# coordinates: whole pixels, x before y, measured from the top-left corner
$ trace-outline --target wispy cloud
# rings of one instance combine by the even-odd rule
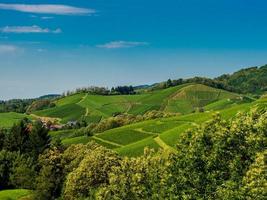
[[[8,26],[1,28],[0,29],[1,32],[6,33],[60,33],[62,32],[61,29],[58,28],[54,30],[52,30],[48,28],[42,28],[38,26],[34,25],[32,26]]]
[[[97,45],[98,48],[115,49],[126,48],[130,48],[134,47],[143,46],[149,45],[150,44],[146,42],[142,42],[126,41],[113,41],[105,44]]]
[[[29,13],[44,14],[66,15],[88,15],[96,13],[96,10],[92,9],[76,7],[66,5],[56,4],[12,4],[0,3],[0,9],[8,10],[12,10],[16,11]]]
[[[41,18],[41,19],[46,20],[53,19],[55,17],[49,16],[44,16],[42,17]]]
[[[35,18],[45,20],[54,19],[54,17],[52,16],[41,16],[33,15],[28,16],[31,18]]]
[[[11,53],[16,52],[19,48],[17,46],[11,45],[0,44],[0,54],[7,53]]]

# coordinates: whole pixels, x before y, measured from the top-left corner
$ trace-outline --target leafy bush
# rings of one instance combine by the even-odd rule
[[[96,196],[96,199],[106,200],[125,199],[137,200],[142,199],[171,199],[173,195],[172,188],[168,186],[169,173],[168,168],[168,156],[166,159],[161,152],[155,155],[154,156],[154,151],[148,150],[150,149],[145,149],[144,156],[136,158],[125,158],[119,162],[119,165],[112,168],[111,172],[109,174],[109,185],[104,187],[99,190]]]
[[[213,120],[197,128],[183,134],[177,145],[178,153],[174,158],[173,174],[176,180],[176,189],[187,198],[191,199],[192,197],[202,199],[224,199],[221,194],[222,188],[230,184],[231,186],[226,189],[228,193],[234,190],[239,190],[242,185],[242,180],[255,160],[257,153],[263,152],[267,145],[266,131],[267,125],[267,113],[260,110],[254,110],[247,114],[238,114],[235,119],[229,122],[223,120],[217,115]],[[225,199],[236,199],[234,194]],[[240,194],[244,200],[245,195]]]
[[[108,184],[108,173],[113,167],[118,165],[119,157],[115,153],[110,150],[108,150],[101,146],[95,146],[85,157],[81,162],[77,168],[67,176],[66,184],[64,192],[64,199],[69,200],[74,200],[83,197],[93,197],[96,189],[104,185]]]

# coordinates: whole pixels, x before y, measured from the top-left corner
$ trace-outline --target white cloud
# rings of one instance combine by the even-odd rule
[[[31,18],[38,18],[39,20],[39,18],[43,20],[47,20],[55,18],[52,16],[41,16],[33,15],[28,16]]]
[[[10,45],[0,44],[0,54],[7,53],[12,53],[17,51],[18,49],[18,47],[13,45]]]
[[[40,18],[44,20],[52,19],[55,17],[50,16],[44,16]]]
[[[8,26],[1,28],[0,29],[1,32],[6,33],[60,33],[62,32],[61,29],[58,28],[54,30],[51,30],[47,28],[42,28],[38,26],[34,25],[32,26]]]
[[[97,45],[98,48],[115,49],[124,48],[128,48],[141,46],[150,45],[146,42],[141,42],[125,41],[113,41],[105,44],[99,45]]]
[[[10,4],[0,3],[0,9],[8,10],[12,10],[16,11],[29,13],[44,14],[66,15],[88,15],[96,13],[96,10],[92,9],[75,7],[66,5],[54,4],[35,4],[37,5],[31,4]]]

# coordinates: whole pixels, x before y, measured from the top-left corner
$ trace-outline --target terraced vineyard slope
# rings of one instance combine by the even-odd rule
[[[91,95],[84,93],[80,93],[65,97],[55,102],[56,107],[40,111],[34,112],[35,115],[57,118],[61,119],[62,124],[73,120],[86,119],[87,122],[97,122],[104,118],[106,118],[118,113],[127,113],[137,115],[145,113],[152,110],[159,110],[171,113],[176,113],[187,114],[199,109],[204,109],[211,110],[218,107],[221,109],[225,106],[230,106],[243,98],[240,95],[198,84],[186,84],[178,86],[135,95],[115,95],[111,96]],[[218,103],[223,100],[225,103]],[[214,106],[208,106],[211,104],[215,104]],[[216,102],[221,105],[216,105]]]
[[[84,144],[92,140],[108,148],[115,149],[119,154],[127,156],[137,156],[142,155],[145,147],[148,147],[156,149],[163,148],[172,151],[174,148],[176,143],[179,139],[179,135],[192,127],[212,119],[212,116],[218,113],[225,119],[229,119],[236,115],[239,112],[245,112],[254,107],[267,107],[267,99],[265,98],[249,103],[242,103],[234,104],[230,107],[215,111],[211,110],[203,112],[192,113],[168,118],[163,118],[141,122],[113,129],[97,134],[92,137],[82,136],[75,137],[72,130],[51,132],[52,137],[61,137],[63,144],[68,146],[72,144],[82,143]]]

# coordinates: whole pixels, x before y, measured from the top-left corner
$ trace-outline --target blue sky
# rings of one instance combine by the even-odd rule
[[[182,77],[203,76],[214,77],[224,73],[230,73],[241,68],[266,64],[267,52],[267,0],[164,0],[71,0],[48,0],[38,1],[8,0],[0,2],[0,99],[36,97],[47,93],[61,93],[66,90],[89,85],[106,86],[147,84],[165,80],[169,77],[173,79]]]

